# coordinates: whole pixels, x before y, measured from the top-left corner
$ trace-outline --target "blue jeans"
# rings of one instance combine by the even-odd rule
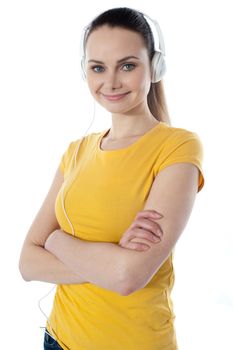
[[[46,328],[46,332],[44,334],[44,350],[63,350],[56,340],[55,340],[48,334],[46,333],[49,333],[47,329]]]

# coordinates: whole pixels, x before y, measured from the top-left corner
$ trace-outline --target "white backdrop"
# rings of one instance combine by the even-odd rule
[[[158,20],[165,39],[167,71],[164,80],[167,100],[173,126],[183,127],[198,133],[204,146],[204,158],[203,167],[205,178],[205,186],[197,196],[191,217],[176,247],[174,264],[176,277],[173,295],[177,335],[180,350],[232,349],[233,300],[232,271],[233,262],[232,213],[232,157],[233,141],[232,124],[233,113],[231,96],[233,72],[232,66],[233,56],[231,33],[233,29],[230,1],[146,1],[118,1],[99,1],[95,3],[88,0],[81,4],[77,1],[22,1],[0,1],[0,106],[1,126],[0,130],[1,154],[1,229],[1,300],[2,343],[10,349],[22,349],[27,350],[43,348],[43,332],[38,326],[45,326],[45,318],[37,306],[38,300],[52,288],[52,284],[35,281],[25,282],[18,271],[18,261],[24,238],[48,191],[60,158],[69,142],[83,135],[93,120],[94,103],[86,85],[81,79],[79,64],[79,46],[82,29],[94,17],[101,12],[112,7],[127,6],[141,10]],[[97,104],[94,121],[87,133],[108,129],[111,123],[111,116]],[[43,310],[49,315],[52,306],[53,292],[42,303]]]

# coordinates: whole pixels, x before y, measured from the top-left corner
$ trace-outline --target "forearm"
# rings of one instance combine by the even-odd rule
[[[52,283],[57,284],[75,284],[88,283],[83,277],[73,271],[55,256],[51,253],[44,249],[43,247],[28,243],[22,252],[20,261],[19,266],[22,277],[27,281],[40,281]]]
[[[73,271],[82,275],[86,280],[103,288],[123,294],[127,283],[126,279],[124,262],[127,249],[122,248],[120,245],[109,242],[92,242],[79,239],[68,234],[61,230],[56,230],[50,238],[46,248]]]

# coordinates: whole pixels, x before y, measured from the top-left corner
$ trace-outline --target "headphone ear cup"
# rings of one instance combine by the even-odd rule
[[[160,81],[166,72],[166,65],[163,54],[160,52],[155,51],[154,55],[151,62],[151,82],[154,83]]]
[[[82,78],[85,82],[87,78],[86,75],[85,61],[85,57],[83,56],[81,60],[81,72]]]

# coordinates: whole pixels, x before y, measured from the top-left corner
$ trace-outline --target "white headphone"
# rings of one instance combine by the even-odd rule
[[[154,83],[160,81],[165,74],[166,72],[166,65],[164,57],[165,55],[165,46],[163,36],[158,22],[142,12],[139,13],[142,13],[145,19],[147,18],[147,22],[152,32],[153,35],[153,26],[155,27],[156,28],[156,32],[158,36],[159,41],[159,45],[157,44],[156,46],[156,42],[154,34],[153,36],[154,38],[155,48],[155,52],[152,59],[151,64],[151,82]],[[89,31],[88,30],[89,25],[84,27],[81,37],[80,45],[81,63],[81,75],[83,80],[86,81],[87,77],[86,78],[85,56],[85,45],[87,36]],[[149,21],[151,21],[153,25],[149,24]]]

